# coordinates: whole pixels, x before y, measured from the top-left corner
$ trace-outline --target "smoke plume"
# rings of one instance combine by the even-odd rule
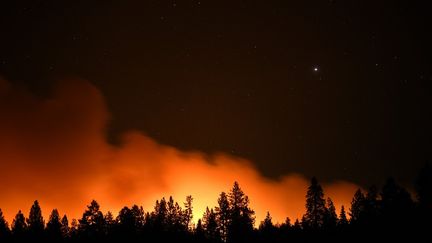
[[[207,154],[197,151],[182,151],[174,147],[161,144],[139,131],[130,131],[121,135],[121,144],[115,146],[107,142],[106,128],[110,117],[103,96],[100,91],[88,82],[81,80],[70,80],[59,82],[48,98],[41,98],[21,87],[15,87],[5,80],[0,79],[0,194],[0,206],[9,222],[20,208],[27,213],[34,200],[38,198],[46,218],[52,208],[58,208],[61,213],[66,213],[71,218],[79,218],[88,203],[94,198],[99,202],[103,211],[113,211],[115,215],[122,206],[136,204],[143,205],[146,211],[152,211],[155,200],[172,195],[175,200],[182,201],[189,194],[194,197],[194,220],[200,218],[206,207],[216,206],[218,194],[223,191],[228,191],[234,181],[238,181],[251,201],[251,207],[256,210],[257,222],[264,218],[267,211],[271,213],[275,221],[283,222],[287,216],[293,219],[300,218],[304,212],[305,194],[310,180],[299,174],[288,174],[276,180],[263,177],[250,161],[222,153],[214,154]],[[342,204],[347,207],[357,186],[348,182],[340,181],[324,185],[325,194],[332,198],[339,208]]]

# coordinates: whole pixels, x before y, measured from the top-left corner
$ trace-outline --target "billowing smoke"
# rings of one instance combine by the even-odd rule
[[[306,189],[310,180],[299,174],[290,174],[276,180],[263,177],[248,160],[221,153],[211,155],[196,151],[182,151],[176,148],[160,144],[151,138],[138,131],[131,131],[122,135],[120,145],[114,146],[106,141],[106,128],[110,117],[102,95],[99,90],[86,81],[74,80],[59,82],[49,98],[40,98],[22,88],[13,87],[6,81],[0,79],[0,205],[9,221],[20,208],[27,214],[32,202],[37,198],[40,202],[46,218],[53,207],[73,218],[79,218],[85,207],[94,198],[101,204],[103,211],[112,210],[115,214],[122,206],[136,204],[143,205],[146,211],[153,210],[154,200],[173,195],[175,200],[182,201],[188,195],[194,196],[194,220],[201,217],[206,206],[215,207],[220,192],[229,190],[233,182],[237,180],[251,201],[251,207],[255,209],[258,223],[269,210],[275,221],[282,222],[288,215],[291,219],[300,218],[304,211]],[[341,181],[330,184],[324,184],[325,193],[335,201],[336,206],[348,205],[357,186],[351,183]]]

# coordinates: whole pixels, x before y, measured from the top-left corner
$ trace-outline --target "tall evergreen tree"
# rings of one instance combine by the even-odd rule
[[[325,224],[327,228],[332,228],[336,227],[336,226],[338,219],[333,201],[332,202],[331,198],[327,198],[327,203],[326,207],[327,211],[325,219]]]
[[[29,217],[27,220],[28,229],[30,234],[37,237],[42,235],[44,230],[45,224],[42,216],[42,212],[39,204],[37,200],[36,200],[32,206],[30,210]]]
[[[70,231],[69,227],[69,223],[68,219],[66,215],[64,215],[61,220],[61,230],[63,238],[67,238],[69,235],[69,231]]]
[[[318,229],[322,227],[327,213],[326,204],[324,198],[324,193],[322,188],[314,176],[311,181],[311,184],[308,189],[306,197],[306,212],[303,218],[302,223],[304,227],[313,230]]]
[[[154,212],[152,212],[152,223],[155,230],[161,230],[163,231],[167,229],[167,217],[168,213],[167,204],[165,198],[160,199],[160,203],[157,199],[156,204],[154,210]]]
[[[183,213],[184,217],[184,222],[187,228],[190,229],[191,229],[191,225],[193,217],[193,204],[192,206],[193,201],[193,197],[190,195],[189,194],[186,198],[186,202],[184,204],[184,208],[185,208]]]
[[[0,208],[0,242],[3,239],[5,242],[9,237],[11,232],[10,231],[9,226],[7,222],[4,217],[2,210]]]
[[[353,198],[351,204],[350,212],[351,222],[355,223],[359,223],[362,219],[365,209],[365,197],[363,193],[359,188],[355,193]]]
[[[223,241],[226,242],[227,238],[228,226],[230,222],[230,216],[231,214],[230,209],[230,205],[228,199],[228,198],[225,192],[221,192],[218,199],[218,208],[217,206],[215,210],[216,212],[218,225],[218,229],[220,233],[220,235]]]
[[[12,233],[15,238],[19,239],[24,237],[27,230],[27,224],[24,216],[20,209],[14,219],[12,223]]]
[[[202,226],[204,230],[206,238],[213,242],[217,241],[220,237],[220,236],[217,223],[216,214],[211,208],[211,210],[207,207],[202,220]]]
[[[348,221],[345,210],[344,206],[342,204],[339,217],[338,224],[339,225],[343,227],[346,227],[344,226],[348,225]]]
[[[245,240],[250,237],[253,231],[253,226],[255,221],[254,212],[249,206],[249,199],[244,193],[237,182],[235,182],[231,190],[228,195],[229,202],[230,208],[230,220],[228,229],[228,233],[227,242],[239,242]]]
[[[170,196],[168,201],[167,204],[167,217],[166,217],[168,229],[171,231],[180,231],[183,225],[182,222],[183,218],[182,211],[178,204],[174,201],[172,196]]]
[[[62,237],[62,225],[60,221],[60,217],[57,209],[53,209],[50,215],[49,220],[47,223],[46,230],[49,239],[59,241]]]

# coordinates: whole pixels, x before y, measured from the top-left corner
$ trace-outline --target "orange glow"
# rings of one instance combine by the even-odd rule
[[[287,216],[294,220],[301,217],[304,211],[306,189],[310,180],[299,174],[290,174],[276,180],[263,177],[250,161],[221,153],[209,155],[196,151],[181,151],[176,148],[160,144],[138,131],[130,131],[122,136],[121,146],[114,146],[107,143],[105,130],[110,117],[101,93],[88,82],[75,80],[63,82],[55,90],[52,97],[48,99],[41,99],[22,89],[12,87],[5,81],[0,79],[0,170],[2,174],[0,178],[0,207],[10,223],[16,212],[21,208],[27,214],[33,200],[38,199],[42,207],[45,219],[55,206],[62,213],[66,213],[70,219],[80,217],[86,206],[92,199],[96,199],[101,205],[103,211],[111,210],[115,215],[123,205],[141,204],[147,212],[153,210],[155,200],[172,195],[176,201],[182,202],[189,193],[194,199],[194,221],[201,217],[206,206],[212,207],[216,205],[219,192],[229,191],[234,181],[238,181],[251,201],[251,206],[256,212],[257,224],[265,217],[266,211],[270,211],[275,222],[283,222]],[[359,187],[351,183],[341,181],[331,184],[324,184],[325,193],[332,198],[338,208],[343,204],[348,208],[354,191]]]

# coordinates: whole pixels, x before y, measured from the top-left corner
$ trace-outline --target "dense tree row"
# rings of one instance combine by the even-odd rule
[[[35,201],[30,210],[28,218],[19,210],[9,227],[0,209],[0,242],[107,242],[226,242],[230,243],[241,242],[313,242],[319,240],[330,240],[338,242],[353,241],[386,241],[406,239],[411,241],[425,237],[432,228],[432,168],[426,166],[420,173],[416,184],[417,200],[412,199],[410,193],[390,178],[379,191],[374,185],[364,192],[360,189],[355,193],[348,214],[343,205],[338,216],[331,198],[324,198],[324,191],[316,179],[312,179],[306,195],[306,211],[302,219],[296,219],[293,224],[288,217],[284,223],[275,225],[269,212],[258,228],[254,228],[255,222],[254,212],[249,206],[249,200],[236,181],[228,193],[223,192],[219,195],[217,208],[207,208],[202,218],[198,220],[196,225],[192,224],[193,198],[189,195],[182,207],[171,198],[157,200],[153,211],[145,213],[141,206],[123,207],[115,218],[111,212],[104,214],[100,211],[98,203],[94,200],[90,203],[80,219],[69,221],[65,214],[62,218],[56,209],[52,210],[47,223],[44,221],[39,203]]]

